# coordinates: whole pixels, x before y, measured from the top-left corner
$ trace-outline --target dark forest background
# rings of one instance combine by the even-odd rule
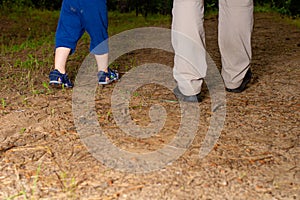
[[[118,11],[122,13],[130,12],[134,12],[138,15],[141,14],[146,17],[150,14],[159,14],[166,15],[171,14],[173,0],[107,0],[108,9],[111,11]],[[294,16],[300,16],[300,0],[255,0],[255,5],[267,6],[282,14]],[[17,7],[22,7],[26,6],[40,9],[55,10],[61,9],[60,8],[62,0],[8,0],[0,0],[0,6],[8,8]],[[211,10],[217,9],[218,5],[218,0],[205,0],[206,11]]]

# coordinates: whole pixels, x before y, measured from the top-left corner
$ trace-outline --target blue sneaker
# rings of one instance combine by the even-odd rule
[[[99,71],[97,75],[98,77],[98,82],[101,86],[102,85],[108,84],[119,79],[119,75],[117,71],[115,70],[111,70],[113,69],[108,68],[108,72],[100,71]]]
[[[73,86],[72,82],[69,79],[67,74],[63,74],[61,73],[56,69],[52,71],[51,71],[49,75],[49,80],[50,78],[49,85],[57,87],[63,85],[64,85],[64,87],[68,88],[72,88]]]

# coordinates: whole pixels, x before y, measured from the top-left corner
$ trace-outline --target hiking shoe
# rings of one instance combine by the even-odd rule
[[[57,87],[59,87],[63,85],[64,85],[64,87],[68,88],[72,88],[73,86],[72,82],[69,79],[67,74],[63,74],[61,73],[56,69],[52,71],[51,71],[49,75],[49,80],[50,78],[49,85]]]
[[[192,102],[201,102],[201,98],[200,93],[195,95],[189,96],[185,96],[187,95],[182,94],[178,87],[178,85],[173,91],[174,95],[175,94],[179,101]]]
[[[226,88],[226,90],[227,92],[240,93],[245,90],[247,85],[250,81],[252,76],[252,73],[250,69],[249,69],[246,74],[241,84],[238,88],[232,89]]]
[[[108,84],[119,79],[119,75],[117,71],[115,70],[111,70],[113,69],[108,68],[108,72],[100,71],[99,71],[97,75],[98,77],[98,84],[103,85]]]

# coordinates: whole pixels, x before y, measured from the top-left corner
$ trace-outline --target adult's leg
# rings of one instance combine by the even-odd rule
[[[172,44],[175,51],[174,64],[173,75],[178,85],[179,90],[185,95],[189,96],[197,94],[201,91],[202,78],[204,78],[206,74],[207,64],[206,65],[205,40],[205,36],[203,24],[204,18],[204,4],[203,0],[174,0],[172,14],[173,12],[172,27]]]
[[[234,89],[239,87],[243,81],[244,77],[250,66],[252,56],[251,47],[251,37],[253,26],[253,0],[219,0],[219,46],[221,54],[222,66],[222,76],[224,80],[226,87],[230,89]]]

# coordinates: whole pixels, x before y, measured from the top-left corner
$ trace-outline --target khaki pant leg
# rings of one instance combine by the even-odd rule
[[[224,80],[226,87],[232,89],[236,88],[240,86],[246,73],[249,68],[252,55],[251,48],[251,37],[253,26],[253,0],[219,0],[219,46],[221,54],[222,66],[222,76]]]
[[[204,4],[203,0],[174,0],[172,14],[173,12],[172,25],[172,43],[175,53],[173,74],[176,81],[180,90],[183,94],[188,96],[198,94],[201,90],[202,78],[205,78],[207,68],[205,52],[205,36],[203,24],[204,18]]]

